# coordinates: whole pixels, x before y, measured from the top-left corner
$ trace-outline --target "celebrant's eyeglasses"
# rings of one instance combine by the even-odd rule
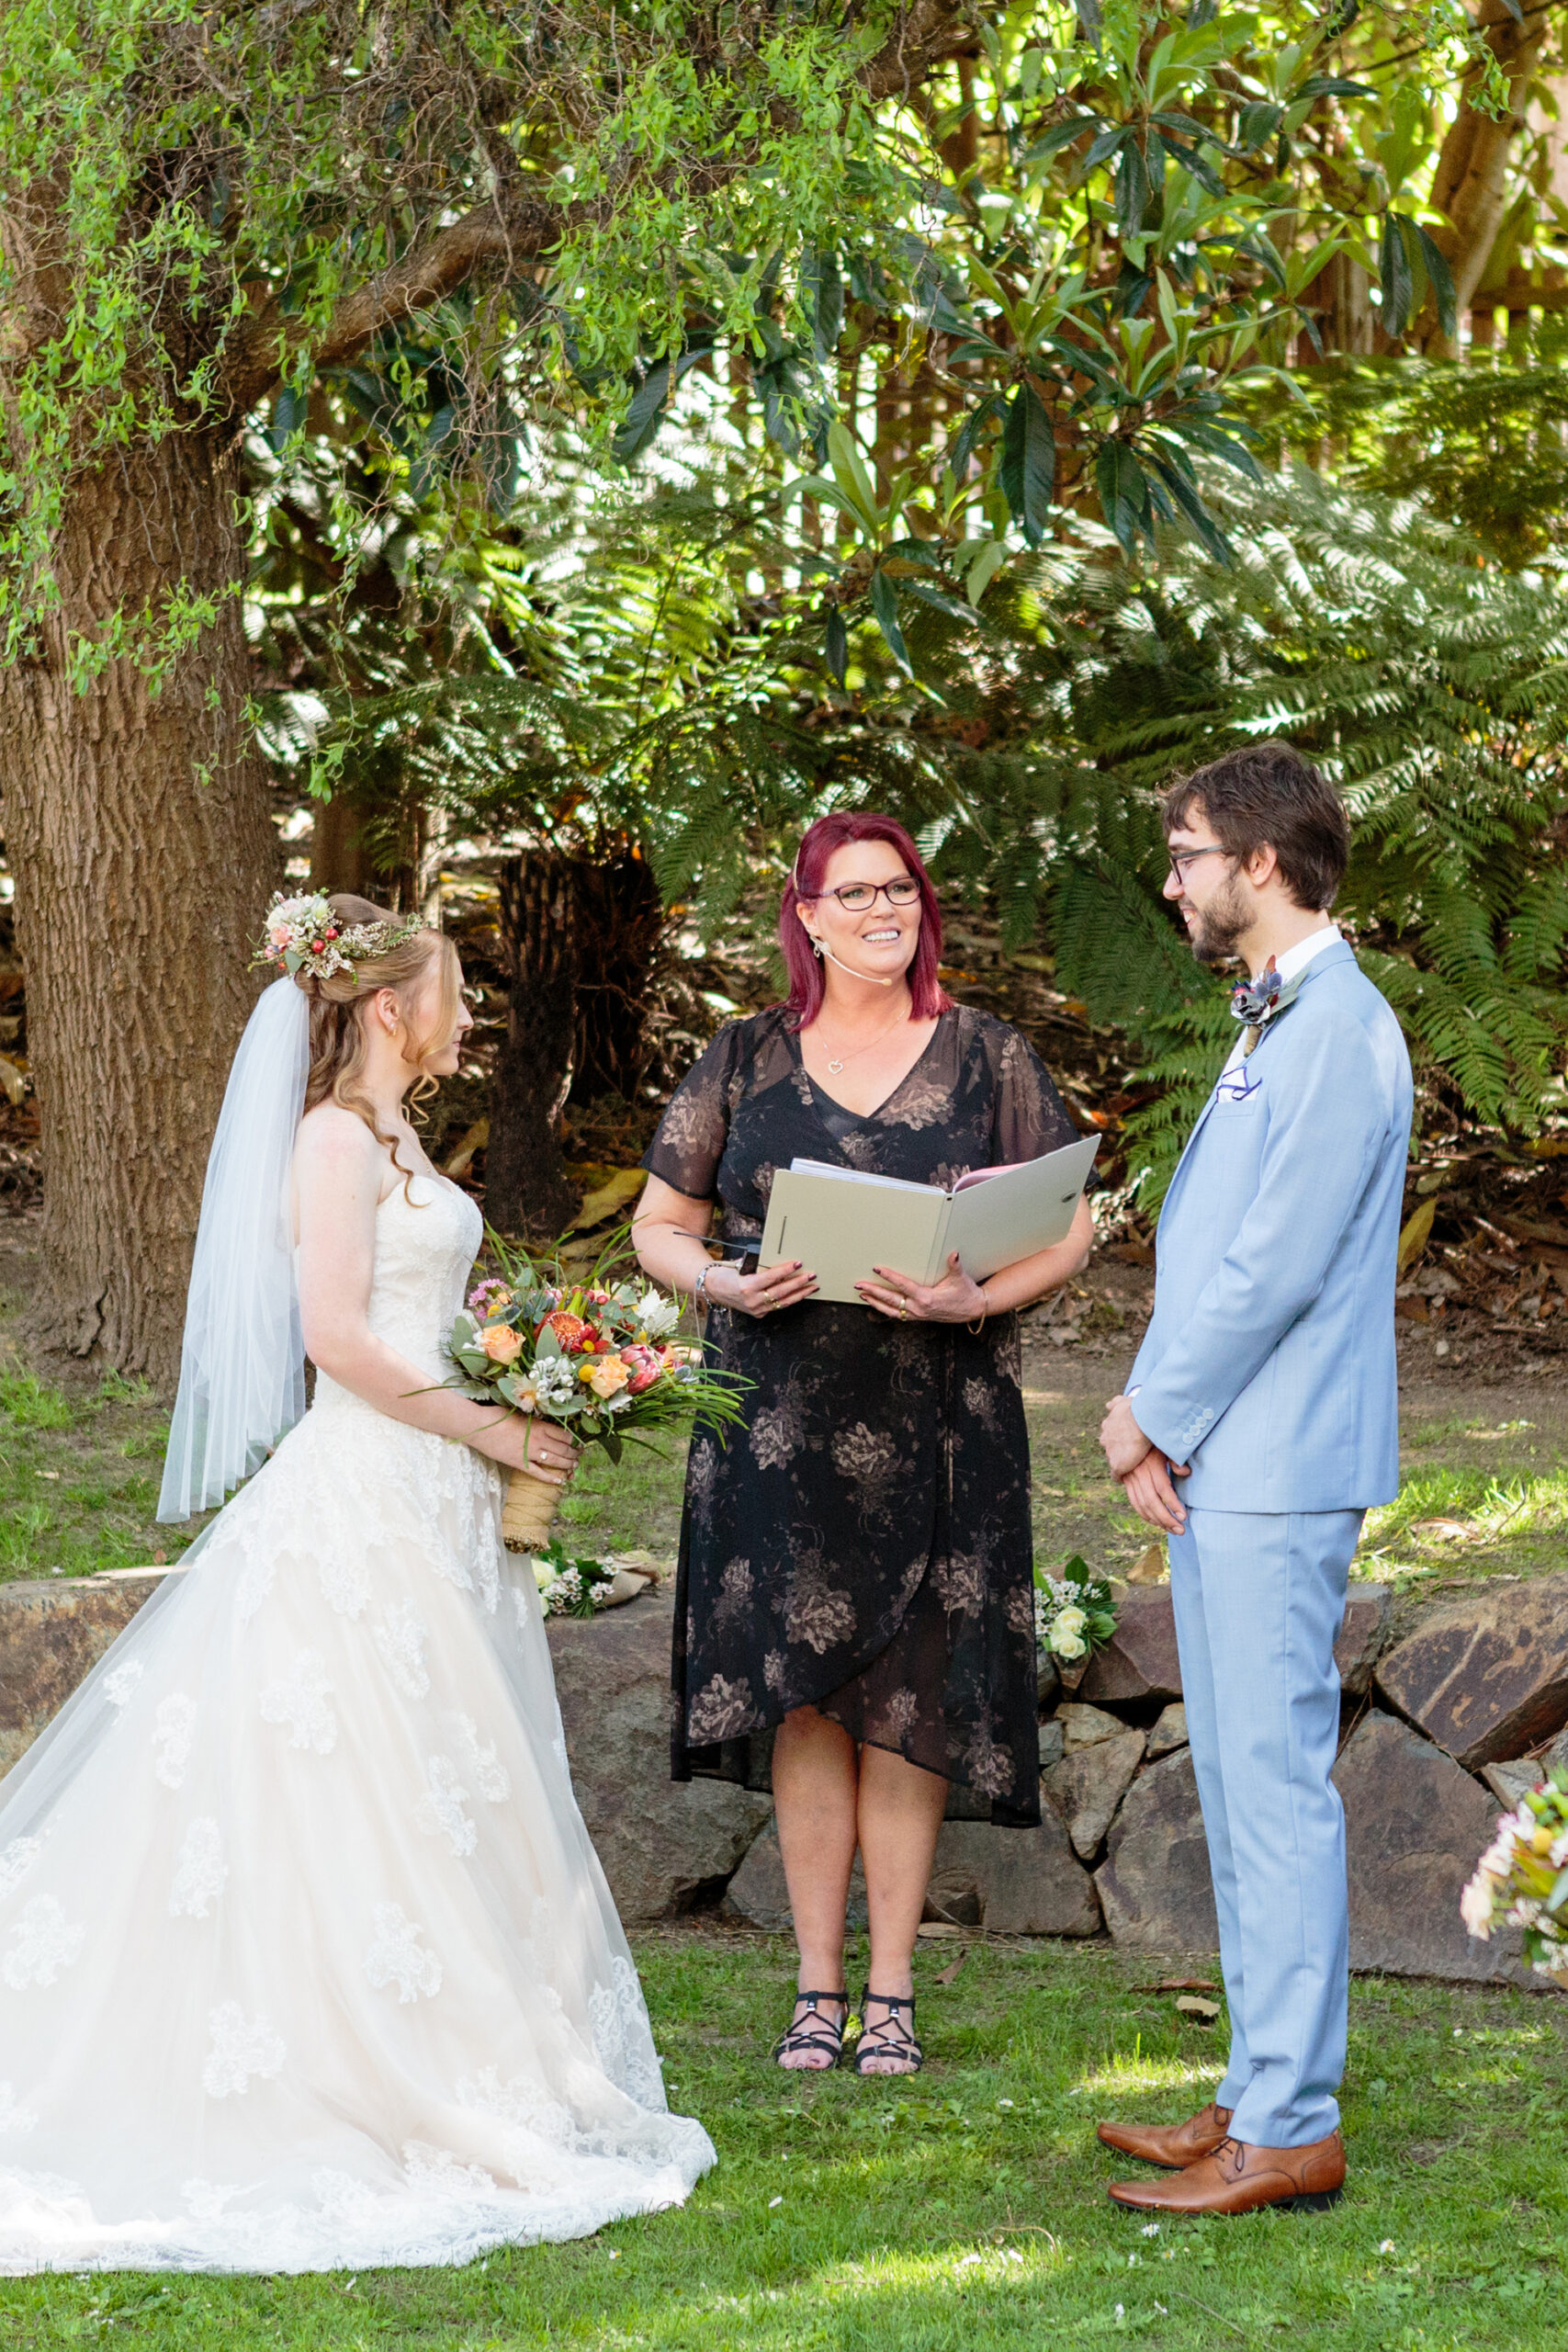
[[[1187,868],[1199,859],[1213,854],[1227,854],[1222,844],[1214,844],[1189,851],[1171,852],[1169,857],[1170,872],[1180,888],[1185,887]]]
[[[907,906],[914,904],[920,897],[920,886],[917,879],[906,876],[880,885],[854,884],[815,894],[816,898],[831,895],[847,912],[863,911],[872,907],[879,895],[886,895],[890,906]]]

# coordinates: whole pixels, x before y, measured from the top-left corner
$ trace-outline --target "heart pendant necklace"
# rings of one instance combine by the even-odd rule
[[[827,1069],[831,1075],[840,1074],[848,1062],[857,1057],[881,1042],[904,1022],[911,1017],[911,1013],[901,1013],[863,1046],[828,1060]]]

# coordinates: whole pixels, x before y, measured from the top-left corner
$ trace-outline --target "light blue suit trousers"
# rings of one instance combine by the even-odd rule
[[[1168,1546],[1188,1726],[1211,1861],[1231,2028],[1229,2064],[1215,2103],[1235,2109],[1230,2132],[1253,2146],[1283,2147],[1311,2143],[1336,2131],[1347,2041],[1348,1934],[1343,1809],[1330,1775],[1336,1756],[1341,1691],[1333,1654],[1362,1515],[1359,1510],[1265,1513],[1194,1509]]]

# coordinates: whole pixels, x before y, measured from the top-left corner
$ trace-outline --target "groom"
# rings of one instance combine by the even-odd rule
[[[1212,2106],[1176,2128],[1099,2127],[1108,2145],[1168,2169],[1168,2178],[1111,2185],[1112,2199],[1151,2212],[1238,2213],[1269,2204],[1323,2206],[1337,2197],[1346,2172],[1337,2102],[1347,2039],[1348,1919],[1342,1806],[1331,1782],[1340,1706],[1334,1647],[1363,1512],[1397,1491],[1397,1397],[1393,1303],[1413,1088],[1399,1023],[1328,918],[1349,848],[1345,810],[1317,771],[1285,742],[1269,741],[1229,753],[1169,789],[1162,809],[1171,864],[1164,895],[1177,901],[1200,962],[1243,961],[1250,977],[1232,1000],[1240,1027],[1232,1053],[1188,1144],[1160,1215],[1155,1310],[1125,1394],[1110,1402],[1100,1436],[1110,1464],[1141,1518],[1166,1532],[1189,1733],[1210,1854],[1232,2033],[1229,2065]]]

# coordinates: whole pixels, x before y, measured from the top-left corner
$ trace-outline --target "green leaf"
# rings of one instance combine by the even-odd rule
[[[1005,410],[1004,397],[998,392],[986,397],[965,419],[954,441],[949,462],[956,481],[962,481],[973,456],[980,430],[989,419],[1002,415]]]
[[[612,443],[614,456],[622,464],[630,466],[656,436],[660,415],[671,386],[671,369],[667,359],[651,368],[632,397]]]
[[[1125,240],[1136,234],[1141,228],[1151,200],[1150,180],[1145,156],[1135,138],[1129,137],[1122,147],[1115,181],[1118,226],[1122,238]]]
[[[912,676],[913,672],[899,621],[897,594],[892,582],[879,566],[873,573],[871,586],[873,608],[882,634],[896,660],[907,673]]]
[[[309,395],[286,386],[276,396],[272,420],[265,435],[269,447],[275,455],[281,455],[295,434],[304,426]]]
[[[1022,161],[1025,165],[1046,160],[1098,125],[1100,119],[1091,114],[1086,114],[1052,124],[1025,152]]]
[[[1384,216],[1381,240],[1380,271],[1382,297],[1382,326],[1391,338],[1403,335],[1408,324],[1413,295],[1413,277],[1404,236],[1405,221],[1391,211]]]
[[[1151,452],[1145,461],[1155,469],[1203,546],[1215,560],[1227,565],[1235,561],[1235,551],[1225,535],[1207,511],[1196,489],[1177,466]]]
[[[1441,333],[1451,341],[1457,334],[1457,311],[1455,288],[1449,262],[1427,231],[1416,222],[1415,226],[1422,257],[1431,284]]]
[[[829,605],[827,612],[825,632],[825,653],[828,665],[841,690],[845,686],[848,649],[848,633],[843,615],[837,604]]]
[[[836,254],[831,249],[809,251],[802,269],[802,288],[811,325],[815,352],[819,361],[825,362],[836,352],[841,335],[844,308],[843,284]]]
[[[1147,481],[1137,458],[1126,441],[1112,438],[1102,445],[1096,460],[1096,483],[1105,521],[1129,556],[1134,554],[1140,531],[1147,532],[1152,519]]]
[[[1007,408],[997,478],[1011,514],[1031,547],[1039,547],[1043,537],[1055,487],[1055,449],[1049,416],[1032,386],[1023,381],[1016,387]]]

